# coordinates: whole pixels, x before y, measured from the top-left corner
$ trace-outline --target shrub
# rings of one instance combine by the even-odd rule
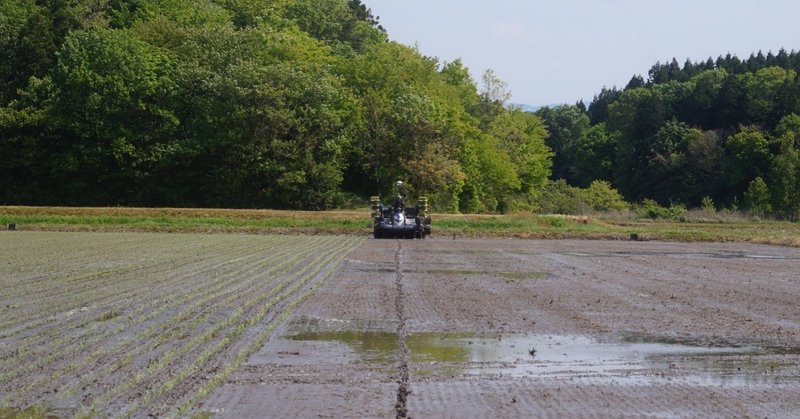
[[[564,179],[549,181],[535,203],[540,213],[561,214],[584,214],[588,212],[602,212],[628,209],[630,206],[624,200],[618,191],[612,187],[608,181],[594,180],[589,187],[584,189],[568,185]]]
[[[639,216],[654,219],[665,219],[678,220],[685,215],[687,210],[685,206],[681,204],[674,204],[669,207],[662,207],[655,201],[651,199],[644,199],[637,208],[637,212]]]
[[[601,180],[594,180],[587,189],[580,190],[578,195],[583,197],[588,207],[594,211],[604,211],[623,210],[629,208],[629,204],[625,202],[621,195],[617,190],[613,188],[609,182]]]
[[[702,199],[701,204],[701,206],[702,210],[708,214],[712,214],[716,212],[716,209],[712,198],[708,196],[706,196]]]

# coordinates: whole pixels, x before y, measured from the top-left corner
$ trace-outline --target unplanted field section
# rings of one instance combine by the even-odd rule
[[[645,417],[796,417],[800,393],[800,256],[797,249],[746,244],[590,241],[473,240],[435,238],[427,240],[369,240],[347,257],[341,268],[276,331],[274,336],[221,386],[198,406],[200,410],[235,416],[287,416],[386,417],[405,412],[411,417]],[[408,390],[401,408],[392,409],[407,381]]]
[[[288,315],[337,269],[343,258],[360,244],[363,238],[331,236],[198,235],[184,234],[1,232],[0,241],[0,408],[25,409],[33,405],[45,412],[63,415],[172,415],[188,412],[266,342]]]
[[[602,416],[723,416],[790,417],[796,414],[800,383],[800,253],[794,248],[726,243],[679,243],[608,241],[435,240],[404,245],[407,325],[411,350],[409,414],[415,417],[598,415]]]

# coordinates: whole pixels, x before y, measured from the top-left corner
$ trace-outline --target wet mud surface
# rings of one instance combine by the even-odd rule
[[[347,256],[342,265],[270,335],[270,339],[195,408],[195,413],[227,416],[292,417],[505,417],[567,416],[631,417],[651,416],[750,417],[795,417],[800,406],[800,254],[797,249],[743,244],[700,244],[640,242],[484,240],[434,239],[413,241],[369,240]]]

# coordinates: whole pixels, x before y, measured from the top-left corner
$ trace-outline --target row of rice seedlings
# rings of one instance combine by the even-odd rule
[[[49,283],[39,287],[35,291],[46,301],[39,301],[35,299],[25,298],[26,304],[35,313],[18,313],[28,319],[32,314],[37,315],[46,322],[51,322],[50,314],[53,312],[62,313],[66,310],[80,307],[88,301],[97,301],[106,295],[112,294],[118,297],[124,296],[119,288],[136,288],[137,283],[129,281],[120,281],[117,275],[112,275],[120,271],[108,270],[106,272],[92,273],[70,280],[65,280],[60,275],[53,277]],[[154,266],[164,262],[168,257],[158,256],[166,252],[159,252],[154,255],[162,258]],[[89,281],[98,275],[103,276],[102,281]],[[105,293],[98,293],[100,286],[105,287]],[[11,322],[20,322],[15,317]],[[192,262],[188,260],[187,264]]]
[[[201,306],[208,301],[200,300],[191,306],[183,305],[181,301],[172,300],[176,305],[183,308],[182,312],[184,316],[177,319],[167,319],[170,324],[182,324],[190,315],[197,306]],[[144,332],[149,336],[145,338],[141,338],[141,334],[136,336],[130,336],[128,340],[132,340],[135,338],[149,342],[153,340],[153,335],[158,336],[164,326],[160,322],[153,325]],[[85,352],[85,348],[81,347],[74,351],[66,351],[62,350],[58,352],[68,357],[73,354],[78,354]],[[102,345],[92,354],[99,356],[108,353]],[[218,278],[216,282],[219,284],[219,288],[225,288],[232,284]],[[86,344],[91,344],[96,343],[103,338],[92,337],[90,341],[82,341]],[[196,294],[194,295],[187,295],[185,299],[188,301],[196,301]],[[229,276],[235,277],[242,273],[247,273],[241,269],[234,272]],[[52,363],[52,360],[45,357],[40,364]],[[47,378],[47,381],[51,382],[58,377],[52,376]],[[91,355],[85,361],[85,363],[91,363]],[[269,259],[265,259],[265,264],[270,263]],[[32,369],[40,365],[30,365]],[[287,253],[292,252],[291,248],[288,248]],[[163,309],[166,310],[167,306],[163,304]],[[137,348],[143,349],[143,346],[137,346]],[[153,313],[152,317],[160,313]],[[280,257],[282,253],[276,252]],[[231,298],[238,298],[237,295]],[[198,320],[204,320],[204,317]],[[65,368],[62,372],[66,372]],[[129,328],[129,325],[124,326]],[[19,389],[24,391],[26,389]]]
[[[52,346],[51,347],[52,349]]]
[[[284,307],[280,315],[271,320],[251,342],[237,353],[231,362],[221,369],[201,387],[192,394],[188,395],[186,402],[173,410],[170,415],[184,416],[202,400],[209,396],[212,392],[221,385],[254,353],[262,348],[272,335],[273,331],[280,325],[284,323],[300,304],[316,293],[317,289],[336,271],[343,261],[345,256],[354,250],[362,241],[357,241],[350,247],[343,250],[338,256],[325,275],[321,275],[308,289]]]
[[[342,244],[338,249],[333,250],[323,259],[317,258],[304,268],[301,278],[289,288],[262,305],[254,315],[243,319],[219,342],[214,346],[204,351],[188,365],[184,364],[182,370],[153,391],[149,392],[128,409],[126,415],[131,415],[141,408],[149,405],[155,397],[162,397],[194,373],[201,371],[203,366],[208,363],[211,358],[221,353],[239,339],[246,330],[262,322],[267,313],[271,311],[277,315],[274,319],[266,324],[266,329],[273,330],[279,319],[281,323],[305,295],[311,293],[310,289],[316,289],[316,285],[325,280],[338,266],[344,256],[352,251],[360,241],[350,241]],[[239,355],[246,351],[241,351],[233,357],[233,362],[240,364],[244,359]],[[329,269],[327,275],[319,275],[325,268]],[[309,280],[313,283],[311,287],[307,287]],[[308,288],[305,293],[299,292],[304,288]],[[278,309],[279,304],[284,307]]]
[[[122,383],[117,383],[112,391],[104,393],[100,399],[96,400],[101,406],[106,405],[106,401],[111,399],[117,395],[123,393],[147,378],[154,377],[169,364],[184,354],[195,352],[197,348],[210,342],[223,335],[222,332],[237,325],[242,317],[247,315],[250,311],[260,303],[276,294],[286,287],[274,287],[264,294],[256,294],[244,302],[240,303],[233,313],[227,316],[223,321],[212,324],[211,327],[196,335],[188,342],[179,346],[172,347],[155,362],[151,363],[144,371],[140,371],[138,375]],[[284,284],[296,283],[309,268],[304,268],[285,279]],[[318,263],[327,254],[323,253],[310,261],[311,265]],[[279,296],[284,296],[287,291],[283,291]]]
[[[3,286],[0,290],[1,299],[8,296],[21,296],[27,288],[38,295],[44,287],[53,287],[53,276],[64,272],[85,271],[87,265],[98,263],[97,254],[106,254],[108,249],[123,245],[130,249],[129,243],[140,244],[144,245],[141,239],[135,240],[119,240],[123,235],[88,236],[84,234],[46,233],[27,233],[23,232],[15,239],[12,248],[17,250],[10,257],[6,251],[4,255],[10,263],[8,267],[15,266],[14,271],[6,271],[0,266],[0,282]],[[121,255],[120,259],[124,262],[129,255]],[[107,259],[101,259],[104,263]]]
[[[123,367],[126,362],[131,362],[133,358],[130,354],[117,359],[121,359],[122,360],[116,364],[118,365],[112,365],[108,368],[104,368],[105,372],[115,372],[116,369]],[[88,367],[88,371],[91,372],[97,371],[92,366],[101,364],[105,364],[112,361],[100,361],[96,364],[91,364],[89,359],[83,364],[90,364]],[[97,349],[91,358],[97,358],[101,355],[104,355],[105,357],[109,357],[102,348]],[[61,371],[61,375],[68,374],[69,370],[73,370],[75,368],[66,368]],[[42,385],[49,385],[49,382],[52,382],[51,379],[46,379],[42,381]],[[79,377],[89,377],[93,375],[91,374],[85,375],[80,373]],[[68,394],[69,392],[60,391],[59,394]],[[50,378],[56,378],[55,376]]]
[[[283,300],[289,294],[293,292],[306,281],[306,274],[309,269],[306,267],[295,273],[291,283],[286,282],[292,286],[287,288],[286,287],[280,288],[282,292],[268,304],[264,306],[261,306],[261,315],[263,316],[272,305]],[[249,323],[248,319],[253,318],[248,314],[259,307],[257,303],[246,310],[241,311],[242,315],[240,317],[243,319],[238,322],[234,322],[230,325],[235,326],[233,334],[241,333]],[[222,336],[222,332],[215,332],[210,335],[214,340],[218,336]],[[310,266],[318,264],[320,256],[313,260]],[[274,295],[279,289],[275,288],[270,291],[268,295]]]
[[[107,285],[111,287],[105,294],[100,294],[95,290],[88,290],[85,300],[96,301],[106,295],[111,295],[119,299],[124,299],[127,295],[119,291],[121,286],[135,290],[141,288],[139,281],[122,281],[117,276],[106,279]],[[58,289],[53,292],[53,286],[47,286],[46,293],[60,300],[67,301],[67,307],[73,308],[76,306],[73,298],[65,298],[66,291]],[[74,286],[71,288],[77,290],[86,289],[85,285],[81,284],[81,286]],[[197,263],[192,260],[187,261],[186,265]],[[175,265],[166,267],[172,270],[176,270]],[[223,254],[218,260],[226,260]],[[130,275],[138,274],[138,272],[134,272]]]
[[[115,270],[107,269],[101,272],[91,272],[87,274],[85,268],[81,271],[65,274],[61,272],[53,272],[48,283],[39,285],[32,291],[41,298],[34,298],[26,296],[20,289],[22,285],[14,284],[12,288],[17,301],[23,301],[25,309],[15,310],[5,317],[6,323],[0,326],[0,330],[5,332],[3,337],[12,336],[20,332],[34,328],[38,325],[54,323],[54,314],[61,314],[68,310],[75,310],[83,307],[82,303],[92,302],[105,295],[98,293],[94,285],[99,283],[112,288],[106,293],[117,293],[129,284],[118,281],[118,275],[129,267],[121,270]],[[94,255],[95,259],[109,256],[108,251]],[[48,258],[55,252],[49,252],[44,258]],[[102,281],[95,281],[96,277]],[[66,312],[71,317],[70,312]]]
[[[278,277],[289,270],[297,263],[313,252],[312,248],[306,253],[287,247],[288,252],[294,253],[296,257],[286,258],[278,253],[274,254],[280,259],[284,261],[276,265],[267,272],[261,273],[257,276],[250,276],[249,284],[253,284],[257,287],[269,284],[257,279],[264,275]],[[162,337],[163,324],[154,324],[145,333],[139,334],[136,339],[137,344],[133,349],[139,354],[153,351],[165,341]],[[226,307],[237,302],[242,296],[254,294],[251,286],[236,293],[223,300],[207,301],[192,301],[197,305],[210,308],[219,307]],[[189,330],[206,321],[216,312],[210,310],[188,323],[184,317],[164,319],[162,323],[184,326],[184,330]],[[117,371],[123,367],[120,362],[113,362],[108,367],[101,370],[96,370],[80,378],[89,378],[96,373],[105,375],[103,370]],[[58,394],[68,394],[69,390],[61,390]],[[229,285],[224,281],[218,281],[224,285]],[[73,383],[73,387],[80,383]],[[130,358],[127,356],[122,359]]]
[[[196,269],[180,271],[173,265],[170,270],[175,272],[170,275],[169,280],[162,280],[154,287],[143,287],[140,278],[146,277],[147,271],[152,269],[137,270],[121,277],[111,275],[101,289],[82,290],[82,294],[69,300],[74,302],[64,303],[69,307],[84,304],[88,301],[99,302],[104,306],[124,304],[130,300],[140,300],[142,291],[158,292],[159,288],[172,286],[170,280],[181,275],[186,275],[185,271],[193,274]],[[51,319],[40,319],[38,323],[46,326],[46,332],[60,334],[61,328],[67,328],[76,324],[81,327],[80,322],[97,315],[87,308],[87,313],[74,316],[74,307],[70,321],[65,321],[60,325],[53,325]],[[189,267],[195,265],[192,260],[182,265]],[[219,266],[212,265],[204,268],[208,271],[214,269]],[[163,272],[166,267],[162,267],[159,272]],[[20,344],[25,342],[24,338],[20,340]],[[34,336],[43,337],[39,334]]]
[[[28,342],[21,340],[14,343],[17,350],[26,346],[37,348],[41,351],[47,351],[48,347],[56,346],[64,347],[66,340],[77,340],[84,344],[89,342],[82,340],[80,335],[88,335],[94,338],[103,337],[97,334],[97,325],[91,322],[92,319],[85,315],[80,318],[73,319],[73,328],[79,332],[79,336],[75,336],[58,327],[50,327],[43,333],[31,336],[31,340],[38,337],[39,341]],[[178,288],[168,280],[163,280],[160,287],[142,287],[140,281],[129,281],[140,291],[151,291],[150,298],[142,298],[136,295],[134,307],[138,307],[138,313],[131,313],[131,315],[137,315],[143,311],[147,311],[153,314],[157,314],[152,308],[151,304],[156,304],[160,302],[156,297],[160,295],[167,295],[176,291],[182,291],[184,288]],[[196,270],[185,277],[183,282],[190,286],[202,286],[191,277],[196,275]],[[219,262],[205,269],[207,271],[222,266],[226,262]],[[95,296],[94,298],[107,304],[102,296]],[[222,256],[216,260],[227,260],[226,256]],[[35,356],[37,352],[31,351],[30,355]],[[174,279],[177,275],[173,274],[170,279]],[[48,345],[42,345],[41,342],[48,342]],[[85,327],[87,323],[91,325],[89,328]],[[167,309],[164,305],[161,309]]]

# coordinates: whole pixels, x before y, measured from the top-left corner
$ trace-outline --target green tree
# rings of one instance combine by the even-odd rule
[[[52,24],[33,0],[25,1],[6,1],[0,2],[0,106],[4,106],[15,97],[17,90],[23,88],[31,76],[43,76],[45,71],[51,67],[56,46],[52,29]]]
[[[766,182],[760,177],[756,177],[748,186],[748,187],[744,194],[744,205],[746,209],[757,214],[762,215],[771,211],[770,196]]]
[[[288,4],[284,16],[296,23],[303,30],[315,38],[326,42],[345,55],[352,56],[352,51],[362,51],[365,44],[384,41],[386,37],[368,8],[359,1],[331,0],[297,0]]]
[[[444,64],[440,72],[445,83],[455,88],[458,99],[463,105],[465,110],[474,113],[477,109],[479,98],[476,85],[470,74],[469,69],[465,67],[460,59],[455,60]]]
[[[722,83],[714,105],[714,127],[731,129],[741,125],[746,125],[750,123],[748,115],[748,94],[746,89],[747,81],[745,76],[735,74],[731,74],[724,79]]]
[[[784,217],[795,222],[800,216],[800,154],[792,142],[785,138],[781,145],[781,152],[777,155],[773,157],[771,171],[771,182],[772,208]]]
[[[608,129],[613,132],[617,141],[615,150],[616,162],[614,174],[614,183],[628,200],[638,201],[648,195],[648,189],[651,184],[650,175],[647,170],[656,151],[653,147],[653,139],[655,135],[662,126],[668,113],[663,102],[656,92],[646,89],[634,89],[625,91],[619,99],[609,107]]]
[[[683,202],[690,206],[696,206],[698,202],[702,202],[702,198],[707,196],[716,201],[722,200],[725,196],[724,189],[725,185],[721,185],[723,178],[720,177],[723,149],[720,143],[718,134],[714,131],[707,131],[691,130],[686,137],[686,149],[685,154],[686,160],[683,184]]]
[[[764,123],[769,125],[773,125],[778,122],[773,112],[777,103],[781,88],[785,86],[787,82],[792,82],[797,74],[791,70],[785,70],[778,67],[769,67],[757,71],[754,76],[749,78],[747,84],[747,90],[749,94],[749,98],[747,111],[751,121],[758,123]]]
[[[579,138],[575,148],[574,165],[574,175],[577,185],[583,187],[587,187],[595,180],[603,180],[610,181],[613,176],[613,170],[615,159],[615,143],[606,130],[606,123],[600,123],[591,127]]]
[[[683,195],[684,189],[685,175],[687,171],[686,164],[686,151],[689,138],[699,135],[699,131],[691,129],[685,124],[673,120],[668,122],[654,135],[649,143],[649,163],[641,169],[640,177],[642,184],[642,194],[646,194],[662,205],[667,204],[672,200],[683,202],[687,198]]]
[[[603,87],[598,95],[595,95],[588,108],[587,112],[593,125],[607,121],[609,117],[609,106],[613,103],[617,101],[623,92],[615,88],[609,89]]]
[[[185,49],[195,64],[181,67],[180,90],[186,95],[179,110],[184,139],[178,147],[179,152],[174,160],[184,168],[185,184],[197,186],[184,192],[183,201],[213,206],[258,207],[321,209],[338,206],[347,157],[350,151],[358,120],[355,100],[340,78],[330,73],[324,46],[302,33],[293,31],[278,33],[260,29],[230,30],[228,39],[223,39],[217,34],[211,47]],[[219,59],[219,55],[240,53],[238,61]],[[194,61],[210,53],[210,59]]]
[[[725,181],[726,202],[731,202],[745,191],[750,182],[757,177],[765,177],[769,169],[770,159],[769,144],[762,132],[752,129],[744,129],[726,140],[724,157],[722,163],[722,177]]]
[[[57,182],[53,182],[54,163],[63,151],[55,128],[47,119],[47,110],[54,95],[54,87],[50,79],[38,79],[34,77],[20,95],[6,107],[0,107],[0,155],[5,156],[0,161],[0,184],[4,185],[0,190],[0,202],[8,204],[63,205],[56,189]]]
[[[719,69],[701,72],[692,79],[694,86],[694,90],[689,98],[685,109],[682,113],[685,117],[685,122],[694,125],[709,129],[715,128],[714,111],[714,106],[718,99],[723,80],[727,77],[727,72],[723,69]]]
[[[511,94],[507,87],[507,84],[496,75],[493,70],[489,69],[483,73],[481,90],[479,94],[480,99],[476,115],[479,119],[481,123],[481,128],[487,129],[496,116],[500,115],[504,110],[505,103],[511,98]]]
[[[601,212],[619,210],[625,210],[631,206],[625,201],[617,190],[613,188],[609,182],[601,180],[595,180],[586,189],[582,191],[583,198],[589,208],[594,211]]]
[[[783,117],[774,130],[774,136],[782,141],[794,144],[794,148],[800,148],[800,115],[795,114],[791,114]]]
[[[499,115],[492,124],[490,132],[499,142],[498,146],[508,157],[520,180],[520,192],[525,200],[537,195],[545,183],[550,173],[552,153],[545,143],[547,131],[542,121],[536,116],[517,110],[512,110]]]
[[[575,159],[578,143],[588,130],[590,126],[589,117],[576,106],[562,105],[552,108],[545,107],[535,113],[544,121],[549,133],[546,143],[554,153],[552,175],[554,179],[562,178],[571,184],[577,184],[575,164]]]
[[[59,126],[68,132],[69,149],[60,159],[65,172],[60,174],[68,190],[82,191],[81,197],[75,197],[77,204],[129,204],[137,201],[136,192],[151,173],[153,166],[169,148],[168,144],[161,143],[159,139],[170,138],[178,122],[174,114],[167,108],[174,85],[171,76],[174,66],[172,61],[166,53],[138,39],[132,32],[125,30],[91,30],[73,32],[66,38],[53,78],[59,89],[54,108]]]

